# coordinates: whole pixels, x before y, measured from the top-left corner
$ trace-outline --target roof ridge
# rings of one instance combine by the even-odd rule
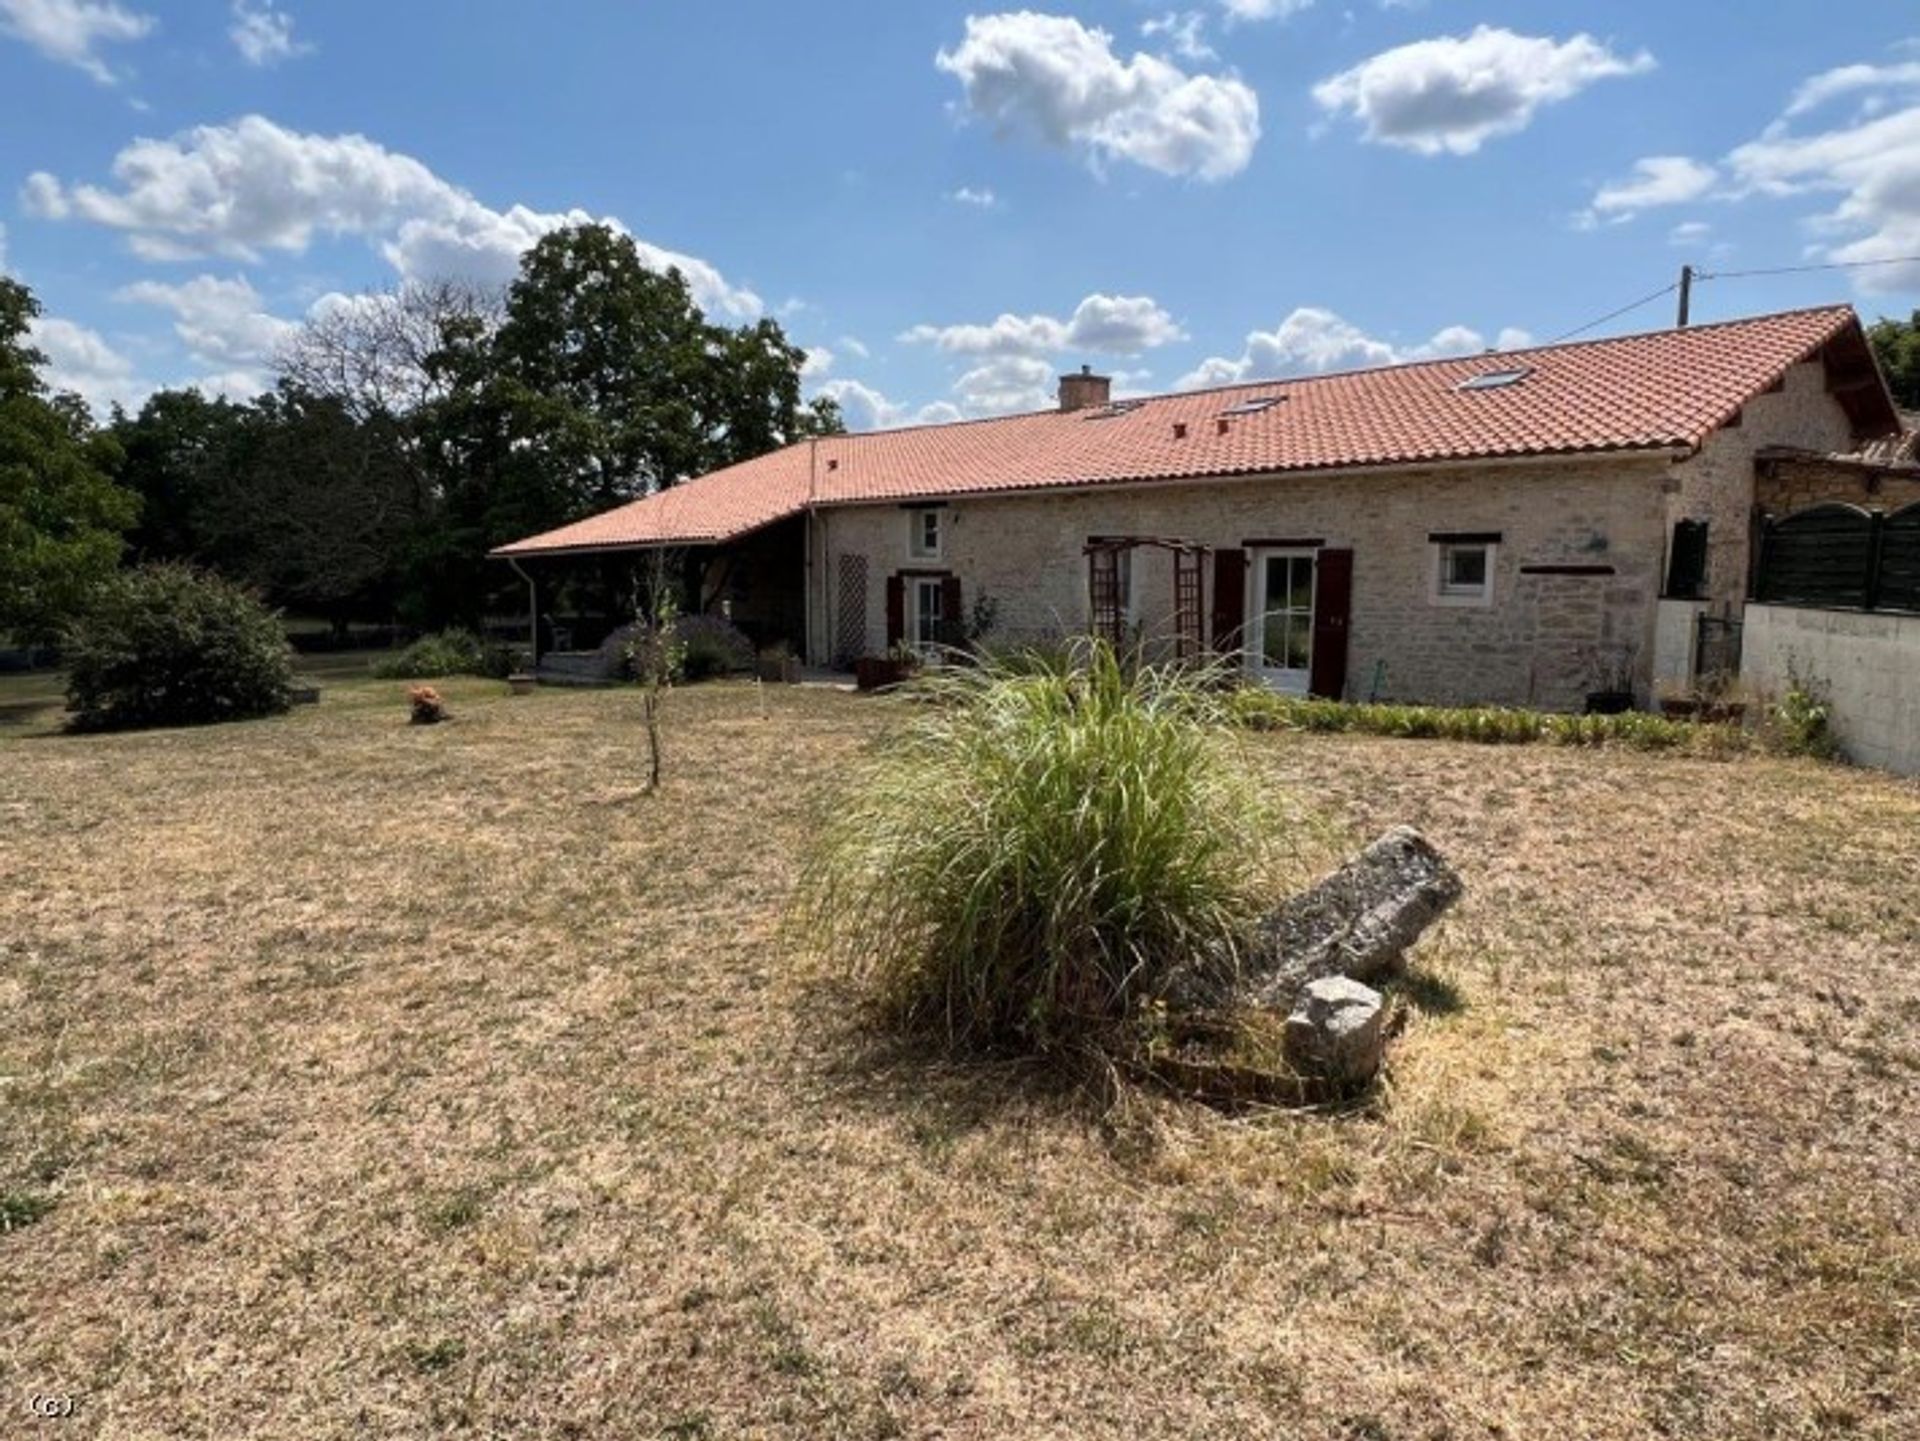
[[[1672,326],[1579,340],[1550,341],[1509,349],[1493,349],[1457,355],[1430,357],[1300,375],[1271,377],[1184,390],[1169,391],[1137,398],[1143,400],[1170,399],[1282,385],[1307,384],[1359,375],[1374,375],[1405,370],[1553,351],[1566,351],[1656,337],[1758,324],[1763,322],[1819,313],[1846,313],[1857,319],[1857,313],[1849,302],[1840,302],[1768,312],[1683,327]]]
[[[1769,321],[1830,312],[1858,320],[1858,313],[1848,301],[1759,313],[1687,326],[1670,326],[1578,340],[1549,341],[1508,349],[1495,349],[1458,355],[1430,357],[1300,375],[1267,377],[1182,390],[1177,389],[1117,398],[1129,402],[1144,403],[1290,385],[1300,385],[1435,366],[1461,364],[1478,360],[1581,349],[1656,337],[1753,325]],[[979,425],[1071,413],[1053,408],[935,421],[809,438],[789,443],[788,450],[820,440],[843,441]]]

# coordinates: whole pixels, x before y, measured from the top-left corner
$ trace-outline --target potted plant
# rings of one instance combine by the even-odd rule
[[[1597,715],[1621,714],[1633,709],[1635,702],[1634,685],[1638,647],[1626,644],[1614,647],[1593,647],[1588,653],[1589,688],[1585,698],[1585,713]]]

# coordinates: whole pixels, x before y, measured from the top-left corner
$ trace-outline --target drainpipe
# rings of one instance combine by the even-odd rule
[[[837,634],[834,611],[835,596],[831,578],[830,513],[817,512],[820,526],[820,560],[819,571],[823,628],[823,644],[819,664],[831,666],[834,659],[835,638]]]
[[[808,497],[803,534],[803,628],[801,659],[803,664],[814,664],[814,581],[817,573],[815,563],[815,529],[817,517],[816,507],[818,472],[818,435],[809,438],[809,458]],[[824,595],[820,606],[824,612]]]
[[[539,595],[537,581],[529,572],[523,569],[516,557],[508,556],[507,560],[512,569],[526,582],[529,592],[530,622],[530,647],[533,671],[538,672],[541,659],[541,650],[539,634]]]

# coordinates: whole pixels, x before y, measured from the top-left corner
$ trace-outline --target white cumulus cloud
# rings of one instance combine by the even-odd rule
[[[125,8],[112,0],[0,0],[0,32],[21,40],[48,57],[79,68],[104,85],[114,83],[116,76],[97,51],[104,45],[130,43],[145,38],[158,22],[151,16]]]
[[[1097,293],[1086,296],[1067,320],[1039,313],[1022,317],[1006,312],[987,324],[917,325],[900,335],[902,342],[929,344],[949,354],[983,357],[1042,357],[1070,351],[1110,355],[1132,355],[1185,338],[1175,319],[1153,299],[1143,296],[1111,296]]]
[[[1142,36],[1150,40],[1159,39],[1176,55],[1192,61],[1208,61],[1218,59],[1217,54],[1205,38],[1208,15],[1196,10],[1169,12],[1142,22],[1140,29]]]
[[[1651,71],[1655,59],[1644,51],[1625,57],[1583,32],[1563,41],[1482,25],[1467,35],[1438,37],[1387,50],[1317,84],[1312,94],[1328,114],[1347,116],[1362,126],[1365,139],[1428,154],[1472,154],[1490,139],[1524,130],[1542,106],[1567,100],[1599,80]]]
[[[1124,60],[1114,51],[1112,35],[1068,17],[1021,11],[967,17],[963,41],[936,56],[936,66],[960,80],[966,109],[1006,133],[1027,133],[1057,147],[1082,149],[1096,164],[1123,160],[1163,174],[1220,180],[1247,167],[1260,134],[1258,99],[1252,89],[1233,76],[1189,73],[1162,57],[1141,53]]]
[[[245,61],[252,66],[265,68],[310,51],[312,47],[295,39],[293,17],[275,6],[272,0],[233,0],[229,37]]]
[[[94,330],[60,317],[40,316],[30,323],[28,340],[47,358],[41,376],[53,390],[78,393],[98,414],[115,402],[133,409],[152,388],[137,378],[133,363]]]
[[[1233,19],[1252,21],[1287,17],[1311,7],[1313,0],[1218,0],[1222,8]]]
[[[597,218],[582,210],[546,214],[521,205],[495,211],[413,158],[359,135],[320,135],[291,131],[255,114],[229,124],[200,126],[167,139],[138,139],[113,160],[113,185],[67,184],[42,171],[29,177],[21,195],[28,212],[47,219],[79,219],[125,232],[136,254],[158,261],[223,256],[251,262],[269,250],[303,254],[317,236],[358,236],[368,241],[406,278],[455,277],[496,284],[513,277],[520,254],[548,232]],[[761,301],[752,291],[732,284],[709,262],[635,238],[644,260],[654,268],[680,267],[702,308],[736,318],[760,313]]]
[[[989,415],[1048,409],[1053,400],[1055,379],[1054,367],[1043,361],[1019,355],[996,356],[967,371],[954,384],[952,389],[964,414]]]
[[[1250,332],[1240,357],[1210,357],[1175,383],[1178,390],[1375,367],[1405,362],[1479,353],[1490,347],[1483,333],[1463,325],[1448,326],[1418,345],[1404,348],[1369,334],[1332,311],[1319,307],[1298,307],[1273,330]],[[1508,328],[1501,331],[1493,344],[1496,349],[1516,349],[1532,342],[1523,330]]]
[[[118,300],[160,307],[173,313],[175,332],[197,363],[255,374],[272,365],[277,353],[297,328],[294,323],[270,314],[252,284],[240,275],[226,279],[204,274],[181,284],[170,284],[149,280],[128,285],[117,293]]]
[[[848,378],[836,378],[825,382],[816,389],[815,394],[833,399],[840,407],[844,421],[850,431],[868,431],[912,424],[938,424],[961,418],[959,410],[948,402],[936,402],[916,409],[894,401],[878,390],[860,381]]]
[[[1735,149],[1724,162],[1740,194],[1773,197],[1828,196],[1832,205],[1812,219],[1813,232],[1823,240],[1818,253],[1829,261],[1872,263],[1854,273],[1856,282],[1865,291],[1886,293],[1920,288],[1920,264],[1906,258],[1920,255],[1920,65],[1904,63],[1850,66],[1817,74],[1799,87],[1783,115],[1756,139]],[[1844,114],[1823,116],[1842,96],[1867,102]]]
[[[1651,156],[1635,161],[1632,176],[1606,183],[1595,193],[1590,210],[1597,216],[1626,220],[1644,209],[1694,202],[1706,196],[1717,183],[1718,173],[1714,167],[1685,156]]]

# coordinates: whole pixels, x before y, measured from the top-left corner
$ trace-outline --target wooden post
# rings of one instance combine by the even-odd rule
[[[1869,549],[1864,592],[1864,608],[1871,611],[1879,607],[1884,559],[1885,525],[1886,517],[1885,511],[1871,511]]]
[[[521,565],[517,559],[509,556],[509,563],[527,584],[529,596],[529,612],[531,669],[538,671],[542,654],[540,631],[540,597],[538,581],[535,575]]]

